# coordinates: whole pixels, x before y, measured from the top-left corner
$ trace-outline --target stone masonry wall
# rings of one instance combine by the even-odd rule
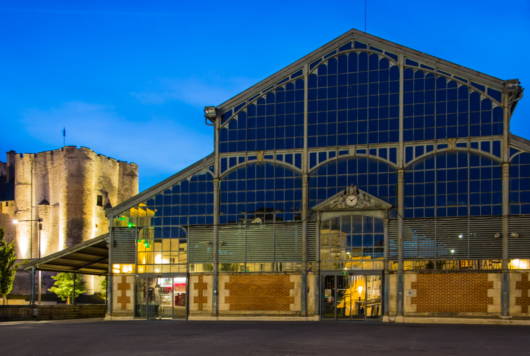
[[[15,237],[18,258],[22,259],[42,257],[102,234],[108,232],[108,221],[105,217],[105,208],[114,206],[138,193],[138,168],[136,164],[119,161],[106,156],[100,155],[85,147],[66,146],[60,149],[33,154],[8,153],[8,165],[14,166],[14,201],[10,203],[2,202],[0,209],[0,226]],[[13,233],[11,223],[14,217],[20,221]],[[42,224],[30,221],[42,218]],[[8,171],[8,167],[4,167],[2,172]]]
[[[206,274],[201,274],[197,275],[191,275],[189,281],[189,311],[191,315],[210,315],[212,311],[212,290],[213,276]]]

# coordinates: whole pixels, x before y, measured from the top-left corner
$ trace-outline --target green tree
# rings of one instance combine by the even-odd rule
[[[15,265],[16,257],[15,248],[13,243],[9,243],[4,240],[4,233],[2,229],[0,229],[0,295],[2,298],[4,306],[7,302],[7,295],[12,291],[15,279],[16,269],[16,263]]]
[[[53,286],[48,290],[50,291],[58,296],[59,300],[66,301],[67,304],[71,304],[71,301],[76,298],[81,294],[86,292],[83,278],[79,274],[69,273],[65,273],[61,272],[51,278],[55,280]],[[74,284],[75,286],[75,292],[74,289]]]
[[[107,289],[108,283],[106,275],[101,281],[100,284],[101,291],[100,294],[103,299],[105,299],[107,294]]]

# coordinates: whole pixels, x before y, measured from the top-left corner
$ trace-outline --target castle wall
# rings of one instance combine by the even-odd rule
[[[14,201],[8,206],[9,202],[2,202],[0,209],[0,226],[16,240],[18,258],[22,259],[42,257],[95,237],[108,231],[108,222],[105,216],[105,208],[113,206],[138,193],[138,168],[136,164],[119,161],[96,153],[87,147],[66,146],[60,149],[33,154],[8,153],[8,161],[0,166],[0,177],[13,182],[14,188]],[[10,222],[15,218],[21,222],[16,226]],[[35,222],[38,218],[42,219],[42,223]]]
[[[14,215],[15,211],[15,205],[14,201],[0,201],[0,227],[2,227],[4,232],[4,239],[9,242],[14,242],[16,232],[15,225],[12,224],[11,220]]]

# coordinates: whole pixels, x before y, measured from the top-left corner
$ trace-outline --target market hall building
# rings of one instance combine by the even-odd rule
[[[110,232],[111,295],[109,313],[114,317],[213,319],[359,319],[380,318],[386,321],[428,320],[437,317],[528,318],[530,302],[530,142],[510,133],[510,118],[523,91],[518,80],[502,80],[393,43],[353,29],[217,107],[205,107],[205,114],[215,133],[213,153],[171,177],[108,211],[113,226]]]

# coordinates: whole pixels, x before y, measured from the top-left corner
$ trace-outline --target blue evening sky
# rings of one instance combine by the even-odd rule
[[[204,124],[202,106],[219,104],[352,28],[363,29],[364,0],[282,1],[111,1],[48,1],[0,0],[0,99],[0,154],[12,149],[18,152],[35,152],[62,147],[62,128],[67,127],[67,145],[87,146],[99,153],[140,164],[140,189],[145,189],[206,155],[212,151],[212,129]],[[530,0],[493,1],[487,0],[402,1],[388,0],[368,0],[367,31],[372,34],[503,79],[519,78],[523,86],[530,87]],[[523,98],[512,119],[512,132],[530,139],[530,98]]]

